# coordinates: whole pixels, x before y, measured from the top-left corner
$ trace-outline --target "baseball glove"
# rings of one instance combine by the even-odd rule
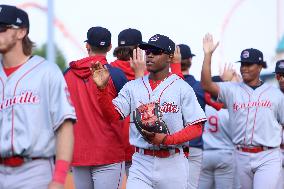
[[[152,133],[160,133],[169,134],[169,131],[167,126],[163,120],[162,119],[162,113],[160,109],[160,107],[158,103],[152,102],[153,103],[144,104],[140,106],[134,111],[133,112],[133,121],[137,129],[142,136],[148,141],[147,136],[144,132],[145,130]]]

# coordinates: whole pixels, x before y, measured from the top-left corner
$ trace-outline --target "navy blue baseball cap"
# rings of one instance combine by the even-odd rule
[[[263,54],[260,50],[252,48],[248,48],[250,49],[246,49],[241,52],[241,57],[240,55],[241,60],[237,62],[246,63],[257,64],[261,65],[265,68],[267,68],[267,64],[266,63],[263,59]]]
[[[13,25],[18,26],[23,28],[27,28],[29,31],[29,19],[28,15],[25,11],[14,6],[6,5],[0,5],[0,24]]]
[[[101,27],[92,27],[88,30],[87,35],[87,40],[84,41],[86,42],[92,46],[99,47],[107,47],[111,45],[111,34],[109,30],[105,28]]]
[[[184,44],[179,44],[178,47],[179,45],[182,60],[186,59],[191,58],[196,55],[194,53],[193,55],[189,46]]]
[[[144,49],[142,50],[154,49],[156,49],[154,48],[163,50],[166,54],[173,54],[175,50],[175,43],[168,37],[163,35],[157,34],[156,34],[149,39],[148,43],[143,43],[139,44],[139,48]]]
[[[136,29],[128,28],[130,29],[126,29],[120,32],[118,36],[118,46],[134,46],[139,44],[142,43],[142,35],[140,31]]]
[[[279,73],[284,74],[284,60],[280,60],[276,62],[275,71],[275,73]]]

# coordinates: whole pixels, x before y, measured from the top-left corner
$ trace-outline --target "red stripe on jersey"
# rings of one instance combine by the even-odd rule
[[[258,107],[257,105],[256,110],[254,117],[254,120],[252,132],[251,143],[252,144],[254,132],[255,124],[256,120],[256,116],[258,109],[259,105]],[[260,93],[258,98],[258,102],[260,98],[263,93],[267,91],[270,87],[269,85],[269,87],[263,90],[264,91]]]
[[[45,61],[46,60],[43,60],[37,64],[25,73],[20,78],[17,82],[14,89],[13,97],[15,97],[17,87],[20,81],[34,69],[39,65]],[[12,123],[11,138],[11,146],[12,154],[14,154],[14,148],[13,144],[14,134],[14,106],[12,106]]]

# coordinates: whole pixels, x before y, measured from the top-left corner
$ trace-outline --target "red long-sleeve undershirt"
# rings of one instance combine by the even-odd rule
[[[175,145],[183,143],[201,136],[202,134],[202,123],[198,123],[194,125],[189,125],[180,131],[175,133],[171,135],[167,135],[163,143],[165,145]],[[102,108],[102,111],[105,117],[112,122],[117,121],[122,118],[121,116],[115,108],[108,93],[108,87],[107,87],[103,89],[99,89],[97,93],[98,97],[98,102],[101,107],[108,107],[106,108]]]

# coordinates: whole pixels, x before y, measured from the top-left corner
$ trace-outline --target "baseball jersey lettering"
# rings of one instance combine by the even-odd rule
[[[185,81],[180,79],[177,75],[173,74],[164,80],[153,90],[151,88],[148,75],[138,79],[127,82],[120,92],[117,98],[113,99],[113,103],[120,114],[124,117],[130,114],[138,107],[143,104],[146,104],[152,102],[159,102],[162,107],[163,116],[162,118],[168,126],[170,133],[174,133],[183,129],[185,125],[195,123],[206,121],[206,117],[197,100],[195,94],[193,90]],[[151,144],[150,144],[144,140],[135,127],[131,115],[130,136],[130,143],[135,146],[146,149],[149,148],[156,148]],[[171,92],[173,91],[178,91],[175,93]],[[186,143],[182,145],[189,145]]]
[[[62,73],[56,64],[46,62],[42,57],[34,56],[8,77],[6,75],[1,65],[0,70],[0,93],[2,98],[0,100],[0,140],[0,153],[1,157],[8,157],[13,155],[17,155],[35,157],[52,157],[55,153],[55,135],[54,131],[63,123],[65,119],[76,119],[74,107],[68,102],[66,91],[67,87]]]
[[[249,145],[260,146],[277,147],[280,145],[281,141],[282,126],[284,122],[284,97],[280,90],[265,83],[254,90],[254,89],[243,83],[226,82],[222,83],[217,83],[220,89],[219,98],[228,108],[233,136],[233,143],[236,145]]]

